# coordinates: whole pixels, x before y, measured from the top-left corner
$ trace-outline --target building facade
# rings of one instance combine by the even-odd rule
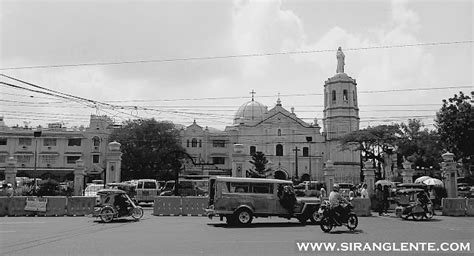
[[[255,100],[252,93],[252,99],[244,104],[236,111],[232,125],[227,127],[222,131],[207,127],[203,128],[196,122],[182,129],[181,133],[183,146],[190,155],[198,162],[213,164],[213,168],[231,171],[232,176],[241,177],[247,176],[247,170],[253,169],[253,165],[249,162],[255,152],[261,151],[269,161],[266,176],[284,179],[296,178],[300,179],[323,180],[325,164],[330,161],[334,164],[336,182],[347,182],[358,183],[360,179],[360,151],[342,150],[338,138],[348,133],[359,129],[359,111],[357,99],[357,82],[344,72],[344,59],[340,57],[338,51],[338,67],[335,75],[327,80],[324,85],[324,105],[323,132],[316,117],[313,123],[307,123],[298,118],[292,107],[290,111],[284,108],[280,98],[277,99],[275,106],[271,109]],[[199,172],[199,168],[188,163],[185,169]],[[203,167],[202,174],[207,174]]]
[[[68,129],[64,127],[59,123],[49,124],[47,128],[36,129],[20,127],[7,127],[4,122],[3,117],[0,117],[0,174],[4,174],[6,164],[6,160],[10,157],[14,157],[17,162],[17,176],[44,178],[52,177],[61,180],[72,180],[75,165],[77,160],[82,159],[85,167],[87,176],[89,180],[96,179],[103,179],[103,170],[105,169],[108,138],[111,133],[114,126],[112,121],[109,117],[92,115],[90,119],[89,127],[82,129]]]

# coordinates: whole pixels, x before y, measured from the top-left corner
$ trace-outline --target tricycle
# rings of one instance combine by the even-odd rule
[[[405,219],[411,217],[415,220],[430,219],[433,217],[434,213],[432,206],[432,203],[424,189],[414,188],[409,189],[402,189],[397,192],[397,201],[396,216]]]
[[[117,189],[105,189],[97,191],[97,195],[99,196],[99,203],[95,206],[93,217],[99,217],[103,222],[107,223],[112,221],[115,219],[125,217],[131,217],[137,221],[142,218],[144,213],[142,208],[140,206],[136,205],[134,201],[129,197],[125,191]]]

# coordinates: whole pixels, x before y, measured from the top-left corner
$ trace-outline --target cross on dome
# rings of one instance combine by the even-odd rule
[[[252,101],[254,101],[254,94],[256,94],[256,93],[253,88],[252,91],[250,93],[252,96]]]

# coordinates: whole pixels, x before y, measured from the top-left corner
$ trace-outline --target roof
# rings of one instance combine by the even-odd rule
[[[116,189],[102,189],[97,192],[98,196],[100,194],[126,194],[126,192],[122,190]]]
[[[214,179],[219,181],[236,182],[240,182],[259,183],[274,183],[289,184],[293,184],[291,181],[287,180],[272,179],[256,178],[248,178],[232,177],[214,176],[216,177],[212,177],[209,179]]]
[[[411,193],[424,192],[424,190],[420,188],[411,188],[407,189],[403,189],[398,191],[397,193]]]

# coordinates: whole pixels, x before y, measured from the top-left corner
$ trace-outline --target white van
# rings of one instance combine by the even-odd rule
[[[135,181],[136,187],[136,199],[139,203],[144,202],[148,203],[150,202],[154,202],[154,197],[158,195],[159,195],[159,188],[158,183],[156,180],[152,179],[140,179]]]

